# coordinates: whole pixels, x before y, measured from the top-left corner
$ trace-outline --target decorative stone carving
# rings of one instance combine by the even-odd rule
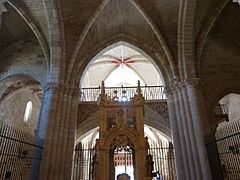
[[[94,113],[99,109],[99,106],[97,104],[81,103],[80,105],[79,103],[78,114],[78,124],[79,124],[86,120]]]
[[[200,78],[189,78],[191,79],[186,79],[184,83],[183,82],[183,86],[186,86],[187,88],[200,87],[201,85],[201,83]]]
[[[71,95],[78,95],[79,91],[79,88],[73,87],[72,87],[68,84],[60,84],[56,82],[48,82],[44,87],[44,89],[43,87],[45,93],[49,91],[56,91],[61,92],[74,93]]]
[[[128,146],[131,146],[129,147],[133,146],[131,141],[128,137],[124,135],[120,135],[120,136],[115,137],[111,144],[112,147],[116,147],[120,148]]]
[[[54,83],[50,82],[52,83],[48,83],[44,86],[43,90],[44,88],[44,92],[46,92],[50,90],[56,90],[56,91],[60,89],[60,85],[58,83]]]
[[[168,115],[167,102],[149,102],[151,103],[147,103],[148,108],[149,107],[155,111],[162,116],[165,120],[166,122],[170,121],[167,119],[169,119]]]

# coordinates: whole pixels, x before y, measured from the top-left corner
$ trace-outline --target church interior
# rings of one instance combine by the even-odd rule
[[[0,180],[240,180],[240,0],[87,0],[0,0]]]

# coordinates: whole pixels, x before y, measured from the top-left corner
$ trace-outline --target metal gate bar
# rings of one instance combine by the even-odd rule
[[[26,180],[32,177],[33,180],[37,179],[38,173],[38,169],[36,172],[36,167],[40,167],[41,159],[41,153],[43,149],[43,139],[37,138],[31,134],[1,123],[0,126],[0,179]],[[35,169],[35,171],[32,171],[33,166]]]
[[[218,129],[215,134],[215,137],[211,137],[211,136],[207,138],[208,141],[206,145],[208,151],[211,168],[213,176],[214,179],[223,180],[223,179],[228,180],[239,180],[240,178],[240,121],[235,121],[237,122],[230,122],[224,126]]]

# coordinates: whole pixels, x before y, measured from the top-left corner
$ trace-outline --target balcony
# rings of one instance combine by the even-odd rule
[[[125,87],[121,86],[123,87],[105,87],[105,92],[107,95],[109,99],[116,101],[131,101],[131,100],[137,92],[137,86],[133,87]],[[140,86],[141,90],[141,92],[146,101],[153,101],[160,100],[164,100],[166,99],[166,95],[164,93],[164,87],[162,86]],[[101,93],[101,87],[99,86],[100,87],[88,88],[81,88],[80,91],[80,102],[92,102],[97,101],[98,98],[100,93]]]

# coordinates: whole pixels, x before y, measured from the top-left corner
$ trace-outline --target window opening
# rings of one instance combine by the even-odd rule
[[[28,101],[26,105],[24,116],[24,122],[28,122],[31,117],[32,109],[32,102],[30,101]]]

